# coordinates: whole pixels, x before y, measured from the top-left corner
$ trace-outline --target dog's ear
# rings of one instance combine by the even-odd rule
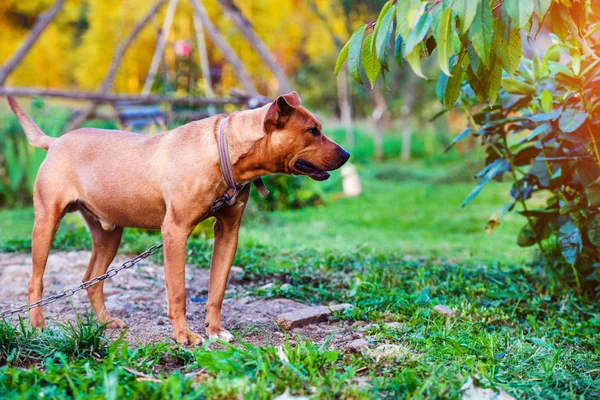
[[[292,113],[300,106],[301,102],[298,95],[295,91],[293,92],[279,96],[276,100],[271,103],[263,119],[263,126],[266,132],[270,133],[276,129],[281,129],[288,121]]]

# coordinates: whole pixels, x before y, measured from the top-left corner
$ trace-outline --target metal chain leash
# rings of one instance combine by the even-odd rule
[[[57,294],[49,296],[31,304],[27,304],[19,307],[0,312],[0,319],[4,319],[12,315],[24,312],[34,308],[50,304],[60,299],[70,297],[80,290],[87,289],[97,284],[102,281],[115,276],[122,270],[131,268],[138,263],[156,253],[164,246],[160,243],[151,247],[137,256],[127,261],[120,266],[107,270],[107,272],[82,283],[77,287],[69,289]]]
[[[130,268],[145,259],[159,251],[163,246],[162,242],[151,247],[142,253],[118,267],[107,270],[105,274],[95,277],[90,280],[84,282],[78,286],[64,291],[55,295],[49,296],[31,304],[27,304],[19,307],[0,312],[0,319],[5,319],[9,316],[27,311],[34,308],[50,304],[60,299],[70,297],[80,290],[87,289],[97,284],[102,281],[113,277],[118,274],[121,270]],[[209,216],[214,215],[220,209],[225,206],[230,206],[235,201],[236,195],[239,190],[237,186],[232,194],[224,193],[224,195],[216,199],[212,206]]]
[[[142,253],[118,267],[107,270],[105,274],[95,277],[90,280],[84,282],[78,286],[64,291],[55,295],[49,296],[31,304],[27,304],[20,307],[0,312],[0,319],[4,319],[12,315],[30,310],[34,308],[50,304],[60,299],[70,297],[80,290],[87,289],[106,279],[111,278],[118,274],[121,270],[128,269],[157,252],[164,246],[160,243],[151,247]],[[220,123],[218,135],[220,151],[221,169],[225,177],[229,188],[234,190],[231,194],[226,192],[214,201],[208,216],[212,216],[219,210],[225,206],[230,206],[235,203],[237,195],[246,185],[235,185],[227,148],[226,137],[222,128],[227,118]],[[262,180],[259,178],[253,181],[261,197],[266,197],[269,193]]]

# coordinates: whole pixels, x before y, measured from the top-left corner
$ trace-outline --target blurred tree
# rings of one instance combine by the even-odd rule
[[[18,65],[31,48],[39,38],[39,37],[56,15],[62,8],[65,0],[57,0],[47,11],[40,15],[35,24],[32,26],[31,31],[15,53],[0,69],[0,87],[6,79]]]
[[[143,0],[69,0],[7,80],[7,86],[31,86],[92,91],[96,89],[108,71],[112,54],[141,16],[148,12],[153,3]],[[264,44],[287,75],[295,74],[306,62],[313,62],[334,56],[336,47],[327,30],[331,29],[343,38],[347,36],[346,16],[341,10],[341,3],[317,0],[318,7],[326,13],[330,26],[326,25],[311,9],[307,3],[294,0],[249,0],[235,4],[243,16],[251,23],[257,36]],[[235,23],[217,2],[205,2],[207,15],[243,63],[255,86],[264,94],[274,94],[279,84],[277,79],[265,65],[264,60],[238,30]],[[26,37],[38,17],[53,4],[54,0],[2,0],[0,6],[0,65],[6,63]],[[149,69],[161,24],[166,10],[161,10],[153,22],[143,29],[133,43],[115,77],[114,88],[116,92],[140,92]],[[170,71],[175,71],[176,57],[173,45],[178,39],[194,43],[193,31],[182,26],[193,26],[193,7],[189,1],[181,1],[175,14],[173,28],[165,48],[164,67]],[[213,72],[220,77],[214,82],[217,93],[228,93],[229,89],[239,85],[239,79],[235,71],[224,59],[222,51],[207,37],[207,53]],[[357,5],[350,18],[351,22],[358,21],[371,8]]]

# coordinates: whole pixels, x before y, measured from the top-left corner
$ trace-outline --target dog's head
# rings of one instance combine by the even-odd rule
[[[310,112],[300,105],[300,99],[296,91],[279,97],[275,101],[265,107],[266,111],[263,118],[263,127],[270,140],[271,147],[270,152],[283,164],[278,166],[283,172],[298,175],[306,175],[315,180],[321,181],[328,179],[330,175],[327,171],[338,169],[347,161],[350,156],[348,152],[323,134],[321,124]]]

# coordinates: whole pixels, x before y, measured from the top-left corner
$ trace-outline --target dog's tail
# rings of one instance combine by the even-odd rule
[[[30,144],[36,147],[46,150],[49,148],[56,139],[48,136],[42,132],[40,128],[35,123],[24,111],[18,104],[14,98],[8,96],[8,101],[19,122],[24,130]]]

